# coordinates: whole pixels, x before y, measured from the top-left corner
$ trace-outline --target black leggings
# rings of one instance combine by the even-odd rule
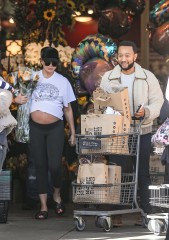
[[[39,194],[43,194],[48,192],[48,171],[50,171],[53,186],[56,188],[60,188],[61,187],[62,179],[62,158],[64,139],[64,126],[63,121],[60,120],[54,123],[50,124],[40,124],[36,123],[31,120],[30,123],[30,146],[31,156],[33,157],[35,165],[38,191]]]

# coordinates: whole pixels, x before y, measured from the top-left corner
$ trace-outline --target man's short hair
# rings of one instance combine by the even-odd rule
[[[133,49],[134,53],[137,53],[137,47],[135,43],[131,41],[129,41],[123,40],[125,41],[121,41],[118,46],[118,50],[120,46],[131,46]]]

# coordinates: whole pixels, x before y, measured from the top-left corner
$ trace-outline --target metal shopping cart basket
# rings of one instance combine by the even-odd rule
[[[149,219],[148,228],[152,233],[153,231],[155,235],[160,235],[164,232],[166,232],[168,226],[169,216],[168,212],[169,206],[169,184],[163,184],[161,185],[149,186],[150,192],[150,204],[154,207],[158,208],[160,211],[160,213],[152,214],[148,215],[147,218]]]
[[[8,214],[8,205],[9,201],[11,198],[11,175],[10,171],[6,171],[2,170],[3,163],[5,159],[7,150],[7,146],[3,145],[0,144],[0,223],[5,223],[7,222]]]
[[[5,223],[7,222],[8,214],[8,210],[9,200],[11,200],[11,175],[10,171],[5,171],[1,170],[0,173],[0,223]]]
[[[73,202],[75,203],[76,209],[74,209],[74,221],[76,230],[80,231],[85,230],[86,222],[84,217],[89,216],[95,216],[95,223],[97,227],[101,227],[105,231],[109,231],[111,227],[111,216],[114,215],[140,212],[145,220],[145,216],[143,211],[139,207],[137,201],[138,169],[139,157],[140,135],[140,125],[133,125],[128,133],[105,135],[76,135],[76,150],[77,154],[82,155],[87,155],[91,157],[94,155],[102,154],[103,155],[115,154],[135,156],[136,158],[136,166],[132,174],[122,174],[121,183],[117,184],[78,184],[75,180],[72,184],[73,192]],[[119,201],[115,202],[114,196],[118,196],[120,191],[120,196]],[[88,194],[90,191],[94,193],[94,197],[90,198]],[[112,205],[118,208],[120,205],[120,210],[112,210]],[[106,196],[109,195],[108,199]]]

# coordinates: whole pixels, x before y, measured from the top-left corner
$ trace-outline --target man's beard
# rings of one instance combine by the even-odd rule
[[[134,61],[127,66],[129,67],[124,67],[126,68],[122,67],[122,66],[119,62],[119,64],[121,68],[121,69],[126,71],[131,69],[134,65]]]

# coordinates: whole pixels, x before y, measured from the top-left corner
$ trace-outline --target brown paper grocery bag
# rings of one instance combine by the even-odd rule
[[[87,135],[91,135],[91,139],[92,139],[92,135],[99,136],[108,134],[112,134],[112,137],[100,138],[101,144],[101,148],[99,149],[93,149],[95,148],[87,149],[81,149],[81,154],[103,153],[117,153],[128,154],[129,150],[128,149],[128,136],[124,134],[124,136],[122,135],[117,136],[117,134],[126,133],[128,133],[130,128],[130,123],[128,119],[126,117],[118,115],[108,114],[91,114],[87,115],[81,115],[81,134]]]
[[[107,184],[108,182],[108,165],[107,165],[103,163],[88,163],[86,164],[80,164],[78,170],[77,181],[80,185],[76,187],[76,192],[74,198],[74,202],[94,203],[98,203],[105,202],[105,199],[107,199],[107,191],[106,187],[93,186],[96,184]]]
[[[77,182],[77,183],[84,184],[104,184],[108,183],[108,165],[107,165],[103,163],[87,163],[85,164],[80,164],[78,169]]]
[[[121,166],[113,165],[108,165],[108,183],[113,185],[109,188],[108,197],[108,201],[106,202],[111,203],[118,204],[120,203],[121,187]]]
[[[106,107],[111,107],[115,110],[121,113],[121,115],[126,117],[131,123],[131,117],[129,99],[128,93],[128,89],[127,87],[122,90],[117,92],[109,93],[104,92],[102,89],[98,88],[96,88],[96,89],[93,93],[94,108],[97,109],[103,109]]]
[[[81,115],[81,134],[90,135],[98,135],[111,134],[120,133],[122,132],[123,118],[123,117],[119,115],[105,114],[91,114],[87,115]]]
[[[120,133],[122,132],[123,122],[123,117],[119,115],[105,114],[91,114],[87,115],[81,115],[81,134],[88,135],[100,135],[113,134]],[[83,154],[102,153],[117,153],[117,151],[119,151],[118,143],[118,139],[117,137],[113,137],[111,138],[101,138],[101,148],[99,149],[92,149],[94,148],[88,149],[82,149],[81,152]]]

